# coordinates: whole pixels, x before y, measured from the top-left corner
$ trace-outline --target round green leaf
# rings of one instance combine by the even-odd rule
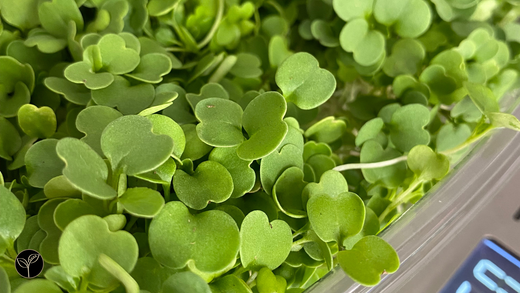
[[[190,159],[195,160],[199,159],[211,151],[212,147],[208,145],[201,141],[196,131],[196,126],[192,124],[183,124],[181,127],[183,130],[186,140],[186,147],[182,155],[181,159],[189,158]]]
[[[393,27],[398,35],[404,38],[415,38],[423,34],[430,27],[432,16],[428,3],[423,0],[408,0],[404,1],[396,0],[389,1],[383,0],[376,0],[374,7],[374,15],[377,21],[382,24]]]
[[[163,76],[167,74],[171,71],[172,67],[172,62],[170,58],[166,55],[161,53],[151,53],[141,57],[139,65],[131,72],[126,75],[141,82],[154,83],[152,84],[159,83],[163,80]]]
[[[45,86],[55,93],[62,95],[69,101],[75,104],[82,105],[87,105],[91,98],[91,94],[90,90],[83,85],[79,84],[75,84],[71,82],[64,78],[53,77],[49,77],[44,80]]]
[[[13,293],[30,293],[34,292],[49,293],[60,293],[63,291],[56,284],[48,280],[44,279],[36,279],[32,280],[29,280],[25,282],[18,287],[14,291]]]
[[[45,139],[34,144],[27,152],[25,156],[25,160],[29,182],[34,187],[43,188],[47,182],[53,178],[62,174],[62,171],[65,166],[62,160],[60,160],[56,151],[56,147],[59,141],[55,139]]]
[[[164,199],[159,192],[145,187],[137,187],[135,188],[128,188],[125,192],[118,200],[122,205],[127,212],[137,217],[152,218],[158,214],[164,205]]]
[[[359,196],[350,192],[345,192],[334,196],[330,195],[324,193],[312,196],[307,203],[307,210],[310,224],[312,228],[316,233],[320,239],[326,242],[335,241],[342,244],[345,238],[358,234],[362,229],[365,218],[365,208],[363,202]]]
[[[282,264],[289,254],[292,246],[292,233],[288,224],[281,220],[277,220],[270,222],[266,214],[261,211],[253,211],[247,215],[242,223],[240,231],[241,240],[240,249],[240,257],[243,267],[250,269],[257,269],[263,266],[273,270]]]
[[[338,16],[342,19],[347,22],[352,20],[356,18],[365,18],[372,14],[373,6],[373,0],[332,0],[334,10]]]
[[[103,131],[109,123],[124,115],[114,109],[104,106],[92,106],[84,109],[77,115],[76,124],[77,129],[86,135],[80,140],[87,144],[101,156],[103,156],[101,148],[101,135]]]
[[[213,161],[205,161],[200,164],[192,175],[187,173],[182,170],[178,170],[174,176],[173,181],[173,186],[179,199],[191,208],[199,210],[204,209],[209,202],[221,203],[230,198],[233,191],[233,180],[226,168],[217,162]]]
[[[6,118],[0,117],[0,157],[7,160],[12,160],[11,156],[15,154],[19,150],[22,145],[22,141],[20,135],[18,131]],[[28,171],[29,174],[29,168]]]
[[[139,65],[140,59],[138,52],[131,48],[127,48],[125,40],[121,36],[113,34],[107,34],[102,37],[97,44],[101,57],[104,69],[113,74],[124,74],[132,71]]]
[[[82,193],[71,184],[65,176],[61,175],[53,178],[46,183],[44,187],[44,193],[46,197],[50,199],[57,198],[81,198]]]
[[[418,145],[412,149],[408,155],[408,160],[407,160],[409,168],[415,173],[419,180],[428,181],[435,179],[440,180],[448,173],[449,169],[449,162],[448,158],[444,155],[435,153],[432,149],[427,146],[423,145]]]
[[[273,188],[273,197],[279,209],[290,217],[297,218],[301,218],[306,217],[306,214],[302,200],[302,194],[304,189],[307,184],[304,180],[304,173],[299,167],[290,167],[283,172],[278,178]]]
[[[323,194],[327,194],[333,197],[337,196],[342,193],[348,192],[348,184],[345,178],[341,173],[336,171],[331,170],[326,172],[321,176],[319,183],[309,183],[304,189],[302,197],[303,201],[304,207],[306,207],[307,201],[311,198],[316,195]]]
[[[381,32],[369,29],[369,24],[364,18],[359,18],[347,23],[342,30],[339,37],[341,46],[345,51],[354,53],[352,54],[356,62],[363,66],[370,66],[379,62],[385,55],[385,39]]]
[[[283,140],[288,131],[288,125],[282,120],[287,108],[285,100],[279,93],[273,92],[267,92],[260,95],[250,102],[243,114],[242,123],[244,128],[249,135],[249,139],[239,145],[237,150],[238,156],[245,160],[255,160],[266,156],[275,150]]]
[[[303,161],[302,157],[301,152],[295,145],[289,144],[283,147],[280,152],[275,151],[266,157],[262,159],[260,166],[260,177],[263,189],[267,194],[271,195],[273,191],[273,187],[275,183],[281,174],[287,169],[293,166],[303,170]]]
[[[175,121],[168,117],[161,115],[155,114],[146,117],[153,123],[153,133],[162,135],[166,135],[170,136],[173,141],[174,145],[173,149],[172,156],[179,161],[185,149],[186,143],[186,138],[184,133],[182,129]]]
[[[66,165],[63,170],[63,174],[74,187],[91,196],[101,199],[112,199],[117,195],[115,190],[111,186],[106,183],[108,176],[108,170],[107,166],[103,160],[93,149],[83,142],[74,138],[64,138],[57,143],[56,150],[58,155]]]
[[[430,140],[430,135],[428,131],[423,128],[430,122],[428,107],[418,104],[411,104],[399,108],[393,113],[390,124],[390,138],[397,149],[403,152],[409,152],[414,146],[422,144],[428,144]]]
[[[13,93],[8,93],[4,85],[0,84],[0,116],[7,117],[13,117],[17,115],[18,111],[24,104],[28,104],[31,99],[31,93],[24,82],[19,81],[15,84]]]
[[[118,263],[121,267],[127,271],[131,271],[134,267],[137,261],[138,255],[138,249],[137,242],[131,234],[125,231],[111,232],[107,223],[102,218],[92,215],[87,215],[79,218],[70,223],[65,229],[59,241],[59,256],[61,265],[65,271],[71,276],[85,278],[91,284],[101,288],[106,288],[117,284],[117,280],[99,264],[98,259],[101,254],[105,254]]]
[[[211,98],[200,101],[197,105],[195,109],[196,118],[202,122],[197,125],[197,133],[200,139],[207,144],[216,147],[230,147],[238,145],[244,141],[244,137],[242,133],[242,117],[243,111],[239,104],[232,101],[218,98]]]
[[[180,272],[175,274],[170,277],[163,283],[162,288],[162,292],[190,293],[194,292],[199,293],[211,293],[210,287],[202,278],[195,274],[191,272],[187,271],[188,272]]]
[[[130,176],[150,171],[157,168],[165,162],[173,152],[173,140],[168,135],[157,135],[152,131],[153,125],[151,121],[144,117],[131,115],[119,118],[111,122],[104,130],[101,137],[101,147],[103,152],[110,161],[113,170],[119,170]]]
[[[14,242],[22,232],[26,221],[25,216],[25,210],[21,203],[15,195],[6,188],[0,185],[0,237],[4,241],[10,246],[13,246]]]
[[[225,167],[230,174],[233,180],[233,191],[230,198],[237,198],[242,196],[253,189],[256,181],[256,175],[254,170],[250,166],[252,162],[251,160],[244,160],[237,156],[237,147],[230,147],[226,148],[216,148],[210,153],[209,158],[210,161],[215,161]]]
[[[96,215],[96,210],[89,204],[87,202],[80,199],[69,199],[65,201],[58,204],[54,212],[54,221],[57,227],[63,231],[69,223],[78,218],[85,215]]]
[[[43,107],[39,108],[31,104],[26,104],[19,109],[18,114],[18,122],[21,129],[27,134],[33,137],[44,138],[49,138],[55,133],[57,125],[56,116],[54,112],[51,108],[47,107]]]
[[[317,60],[311,55],[307,53],[298,53],[289,57],[281,64],[276,73],[276,83],[281,88],[285,98],[288,102],[292,102],[302,109],[312,109],[317,107],[326,102],[332,95],[336,88],[336,82],[334,76],[326,70],[320,68]]]
[[[390,245],[380,238],[376,236],[366,236],[356,243],[352,249],[339,252],[338,255],[338,260],[341,267],[347,275],[357,282],[365,286],[375,286],[380,282],[382,273],[386,273],[390,274],[395,272],[399,267],[400,263],[398,255]]]
[[[191,216],[186,206],[180,202],[169,202],[157,216],[152,220],[149,230],[149,236],[150,248],[154,258],[167,267],[179,269],[188,265],[191,270],[196,270],[206,274],[216,275],[231,268],[235,262],[239,247],[240,240],[238,228],[232,217],[222,211],[212,210]]]

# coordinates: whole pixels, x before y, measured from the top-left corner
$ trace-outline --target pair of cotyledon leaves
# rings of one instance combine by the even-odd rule
[[[363,66],[370,66],[380,62],[384,59],[386,54],[385,47],[385,37],[383,33],[371,28],[370,24],[367,20],[372,14],[377,22],[391,28],[401,37],[406,38],[416,38],[425,32],[430,25],[432,16],[428,4],[422,0],[393,1],[373,0],[368,1],[356,0],[350,0],[346,1],[338,0],[333,0],[333,6],[336,14],[347,23],[340,33],[339,41],[343,49],[348,52],[352,52],[357,63]]]
[[[116,197],[116,190],[106,182],[110,173],[115,176],[122,174],[133,176],[149,177],[146,173],[160,168],[164,164],[168,164],[165,168],[170,169],[170,179],[176,168],[169,168],[168,160],[171,156],[179,158],[184,150],[184,134],[179,126],[168,117],[160,115],[152,115],[147,117],[137,116],[122,116],[116,110],[102,106],[94,106],[79,112],[77,124],[79,129],[87,135],[80,140],[73,138],[65,138],[59,141],[54,139],[48,139],[37,143],[30,148],[25,157],[30,182],[33,186],[44,187],[55,177],[63,174],[73,187],[85,193],[100,199],[112,199]],[[149,195],[144,191],[136,192],[131,197],[135,198],[148,196],[155,197],[159,194]],[[105,155],[110,163],[111,171],[107,165],[101,155]],[[120,200],[124,200],[124,195]]]
[[[122,80],[115,82],[115,76],[125,74],[129,77],[143,82],[152,83],[157,83],[162,81],[162,76],[170,72],[172,68],[172,61],[166,54],[151,52],[141,52],[141,45],[140,40],[132,34],[124,33],[118,35],[114,34],[107,34],[98,39],[94,38],[94,42],[88,45],[83,52],[83,61],[77,62],[67,67],[64,73],[66,78],[70,81],[77,84],[84,84],[88,89],[95,90],[100,90],[111,87],[113,92],[122,88],[124,89],[131,88],[129,82]]]

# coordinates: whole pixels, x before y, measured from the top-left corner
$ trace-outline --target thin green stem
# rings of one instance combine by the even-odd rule
[[[170,185],[168,184],[163,184],[164,198],[165,196],[165,202],[169,202],[170,200]]]
[[[300,246],[306,243],[312,242],[312,240],[310,239],[308,239],[304,237],[305,238],[302,238],[298,240],[293,242],[292,247]]]
[[[408,194],[412,193],[419,185],[423,183],[423,181],[421,180],[416,180],[405,190],[397,196],[395,200],[383,211],[379,217],[379,221],[381,222],[387,217],[389,213],[395,209],[398,206],[403,203],[405,199],[406,199]]]
[[[251,284],[255,281],[257,276],[258,276],[258,272],[256,270],[249,278],[246,282],[247,285],[251,287],[252,287]]]
[[[280,4],[274,1],[268,1],[264,3],[270,5],[279,13],[282,18],[285,18],[285,14],[284,9]]]
[[[200,49],[209,44],[211,40],[215,34],[219,26],[221,21],[222,21],[224,8],[224,0],[218,0],[218,9],[216,17],[212,27],[206,36],[197,46]]]
[[[385,161],[370,163],[354,163],[337,166],[333,170],[341,172],[341,171],[361,169],[369,169],[380,168],[390,166],[407,160],[407,155],[405,155],[389,160]],[[448,150],[440,152],[440,154],[449,155],[453,154],[469,146],[479,140],[486,135],[495,128],[490,127],[478,135],[470,139],[458,146]]]
[[[188,51],[184,48],[178,47],[169,47],[164,49],[166,49],[166,51],[173,52],[184,52]]]
[[[89,283],[87,279],[87,277],[86,277],[82,278],[82,279],[80,283],[79,290],[77,291],[82,292],[86,292],[88,287]]]
[[[130,230],[134,225],[138,219],[137,217],[131,216],[131,219],[130,220],[125,227],[126,232],[127,231],[131,231]]]

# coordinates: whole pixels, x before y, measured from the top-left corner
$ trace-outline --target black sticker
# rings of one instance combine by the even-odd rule
[[[44,266],[44,262],[40,254],[34,250],[28,249],[19,253],[16,259],[15,263],[15,267],[17,271],[22,277],[27,278],[34,278],[38,276],[42,271]]]

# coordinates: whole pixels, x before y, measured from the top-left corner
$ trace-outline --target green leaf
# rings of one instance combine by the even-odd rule
[[[73,291],[77,290],[80,282],[80,278],[75,278],[69,275],[65,272],[61,266],[53,266],[46,271],[44,275],[46,279],[53,282],[68,291]]]
[[[304,180],[304,174],[301,168],[295,167],[290,167],[281,174],[276,181],[273,188],[273,197],[279,209],[288,216],[295,218],[301,218],[306,217],[306,214],[302,200],[302,193],[307,184]]]
[[[229,95],[225,89],[219,84],[215,83],[209,83],[202,86],[199,95],[193,94],[186,94],[186,98],[189,103],[194,111],[196,110],[196,107],[199,102],[206,99],[213,98],[229,99]]]
[[[314,196],[322,194],[327,194],[333,197],[337,196],[342,193],[348,192],[348,186],[347,182],[345,178],[341,173],[336,171],[331,170],[326,172],[321,176],[319,183],[310,183],[304,188],[302,196],[303,203],[305,208],[307,205],[307,201]]]
[[[307,53],[297,53],[286,59],[279,67],[276,74],[276,83],[281,88],[285,98],[288,102],[292,102],[302,109],[312,109],[317,107],[324,103],[331,97],[335,90],[336,86],[336,82],[334,76],[326,70],[319,67],[318,61],[311,55]]]
[[[38,15],[38,0],[22,0],[16,3],[8,0],[0,0],[0,5],[2,12],[2,17],[7,23],[12,25],[23,30],[27,30],[36,26],[40,23]]]
[[[54,221],[56,225],[59,229],[63,231],[69,223],[78,218],[84,215],[96,215],[96,209],[86,202],[80,199],[69,199],[65,201],[58,204],[54,212]]]
[[[15,293],[29,293],[33,292],[50,293],[61,293],[62,291],[57,285],[52,282],[48,280],[42,279],[36,279],[32,280],[29,280],[23,283],[12,292]]]
[[[260,166],[260,177],[263,189],[267,194],[272,195],[273,187],[279,176],[287,169],[294,166],[303,171],[303,161],[302,157],[301,152],[296,146],[291,144],[287,144],[279,152],[275,151],[266,157],[262,159]]]
[[[64,96],[67,100],[75,104],[82,105],[87,105],[91,99],[91,94],[90,90],[83,85],[79,84],[75,84],[71,82],[64,78],[53,77],[49,77],[44,80],[45,86],[54,92]]]
[[[124,78],[117,75],[109,86],[102,89],[92,91],[92,99],[96,104],[111,107],[117,107],[120,112],[125,115],[137,114],[151,105],[155,95],[155,91],[153,86],[149,84],[142,84],[131,86],[130,82]]]
[[[7,160],[12,160],[11,156],[15,154],[19,150],[22,145],[22,141],[20,135],[15,127],[6,118],[0,117],[0,157]],[[30,173],[28,168],[29,175]]]
[[[39,108],[31,104],[26,104],[18,109],[18,122],[21,129],[27,134],[33,137],[44,138],[49,138],[55,133],[57,125],[56,116],[54,112],[51,108],[47,107],[43,107]]]
[[[342,30],[339,37],[341,46],[345,51],[353,53],[354,60],[362,66],[370,66],[376,64],[385,57],[385,38],[379,31],[370,29],[368,23],[365,19],[359,18],[347,23]]]
[[[230,174],[224,166],[214,161],[203,161],[197,168],[193,174],[188,174],[182,170],[178,170],[174,176],[173,181],[173,185],[179,199],[189,207],[195,209],[200,210],[205,208],[209,202],[221,203],[229,199],[233,191],[233,180]]]
[[[38,8],[38,14],[43,28],[52,35],[62,38],[67,38],[68,34],[68,25],[70,21],[75,22],[78,31],[83,31],[83,18],[78,7],[78,6],[74,0],[52,0],[52,2],[43,2]]]
[[[168,135],[157,135],[152,131],[153,125],[151,121],[147,118],[135,115],[120,117],[112,122],[104,129],[101,138],[101,147],[103,152],[110,161],[113,170],[119,170],[130,176],[147,172],[155,169],[161,165],[169,158],[173,151],[173,140]]]
[[[377,118],[372,119],[365,123],[360,129],[357,136],[356,137],[355,142],[356,146],[361,146],[367,141],[371,139],[375,139],[384,127],[384,122],[381,118],[377,117]]]
[[[487,114],[489,112],[500,112],[499,106],[492,92],[489,88],[484,85],[467,82],[465,82],[464,85],[468,92],[469,96],[474,103],[477,107],[483,114]]]
[[[8,93],[4,85],[0,84],[0,105],[1,107],[0,112],[0,116],[7,117],[15,117],[22,106],[30,102],[31,93],[27,87],[23,82],[19,81],[15,85],[13,93]]]
[[[0,240],[5,242],[8,246],[13,247],[14,242],[23,231],[26,220],[25,214],[25,210],[21,203],[18,199],[13,193],[3,186],[0,186],[0,204],[1,208],[0,219]]]
[[[332,0],[334,10],[338,16],[342,19],[347,22],[355,19],[356,18],[365,18],[372,14],[373,8],[373,0],[366,0],[368,1],[360,0]]]
[[[416,38],[423,34],[430,27],[432,16],[428,3],[423,0],[408,0],[404,1],[394,0],[390,1],[380,0],[376,0],[374,6],[374,15],[377,22],[393,28],[400,37],[407,38]]]
[[[59,204],[61,204],[65,199],[54,199],[48,201],[43,204],[39,211],[38,216],[38,223],[41,229],[44,231],[45,235],[39,245],[38,250],[42,256],[43,260],[48,263],[55,265],[60,263],[58,252],[59,246],[59,240],[62,233],[60,229],[56,224],[54,218],[54,214]]]
[[[253,293],[252,292],[248,285],[241,279],[234,275],[229,275],[219,278],[214,282],[211,283],[210,287],[213,293],[218,293]]]
[[[400,262],[397,254],[393,248],[390,245],[380,238],[376,236],[366,236],[356,243],[352,249],[339,252],[338,255],[338,260],[341,267],[350,278],[365,286],[375,286],[381,281],[381,274],[386,273],[390,274],[395,272],[399,267]]]
[[[89,89],[93,90],[102,89],[108,87],[114,80],[114,76],[110,73],[106,72],[94,73],[92,71],[91,65],[86,62],[78,62],[72,64],[65,69],[64,74],[67,80],[77,84],[82,84]]]
[[[196,131],[196,126],[192,124],[185,124],[181,126],[184,133],[186,140],[186,146],[185,150],[182,155],[181,159],[189,158],[193,160],[199,159],[211,151],[212,147],[208,145],[201,141]]]
[[[254,78],[262,76],[262,71],[260,67],[261,63],[260,59],[255,55],[247,53],[240,53],[236,55],[237,59],[236,62],[230,70],[230,73],[238,77],[245,78]]]
[[[428,144],[430,140],[430,135],[428,131],[423,128],[430,122],[428,107],[418,104],[411,104],[399,108],[393,113],[390,124],[390,138],[397,149],[403,152],[407,152],[415,146],[422,144]]]
[[[233,191],[230,198],[237,198],[242,196],[253,189],[256,181],[256,175],[254,170],[250,167],[252,162],[251,160],[244,160],[237,156],[237,147],[228,147],[224,148],[216,148],[211,151],[209,158],[210,161],[214,161],[224,166],[231,176],[233,181]]]
[[[280,66],[285,60],[293,54],[293,52],[289,50],[286,40],[282,36],[276,35],[271,38],[269,42],[268,54],[269,58],[269,62],[272,68],[276,68]]]
[[[83,142],[74,138],[64,138],[57,143],[56,150],[58,155],[66,164],[63,170],[63,174],[74,187],[91,196],[101,199],[112,199],[117,195],[115,190],[111,186],[106,183],[108,176],[108,170],[107,166],[103,160],[93,149]]]
[[[158,53],[151,53],[141,57],[139,65],[131,72],[126,75],[141,82],[154,83],[159,83],[163,80],[163,76],[167,75],[171,71],[172,67],[172,62],[170,58],[166,54]]]
[[[342,244],[345,238],[358,234],[362,229],[365,218],[365,209],[363,201],[356,194],[349,192],[345,192],[334,196],[323,193],[312,196],[307,203],[307,210],[310,224],[320,239],[326,242],[335,241]]]
[[[419,180],[425,181],[429,181],[434,179],[439,180],[441,179],[448,173],[450,164],[448,158],[444,155],[435,153],[432,149],[427,146],[423,145],[418,145],[412,149],[408,155],[408,159],[407,162],[409,167],[416,175]]]
[[[238,228],[233,218],[224,212],[215,210],[206,211],[192,216],[182,202],[169,202],[157,216],[152,220],[149,230],[149,236],[150,248],[155,259],[167,267],[178,269],[183,268],[188,265],[191,270],[195,270],[205,274],[216,275],[230,269],[236,261],[240,240]]]
[[[79,131],[86,135],[80,140],[87,144],[101,156],[104,156],[101,147],[101,136],[103,131],[109,123],[123,116],[120,112],[112,108],[104,106],[91,106],[82,110],[78,115],[76,121],[76,126]]]
[[[175,274],[170,277],[163,283],[162,288],[162,292],[191,293],[191,292],[202,293],[211,293],[209,285],[199,276],[191,272],[187,271],[188,272],[180,272]]]
[[[219,98],[211,98],[202,100],[198,103],[195,109],[196,118],[202,122],[197,125],[197,133],[200,139],[207,144],[216,147],[230,147],[238,145],[244,141],[244,137],[242,133],[242,117],[243,111],[239,104],[232,101]]]
[[[240,251],[240,257],[243,267],[250,269],[257,269],[263,266],[273,270],[282,264],[289,254],[292,244],[292,233],[288,224],[280,220],[276,220],[269,223],[267,215],[261,211],[253,211],[247,215],[242,223],[240,233],[241,238]]]
[[[422,63],[426,55],[426,52],[423,46],[419,41],[412,39],[401,39],[394,44],[392,48],[392,55],[387,58],[383,67],[383,70],[388,76],[395,77],[402,74],[406,74],[415,75],[421,68]]]
[[[115,232],[123,229],[127,223],[126,218],[123,214],[113,214],[103,217],[103,219],[107,222],[110,231]]]
[[[249,104],[244,111],[242,121],[243,126],[250,138],[238,146],[237,152],[239,157],[245,160],[255,160],[266,156],[275,151],[284,138],[288,131],[288,126],[282,119],[286,112],[287,106],[284,98],[279,93],[273,92],[267,92],[258,96],[253,100]]]
[[[126,42],[121,36],[113,34],[107,34],[100,39],[97,45],[98,46],[103,65],[103,69],[113,74],[124,74],[133,71],[139,64],[140,60],[139,53],[131,48],[127,48]]]
[[[517,117],[507,113],[494,112],[490,112],[486,114],[487,116],[490,120],[493,126],[498,127],[503,127],[511,129],[516,131],[520,131],[520,123]]]
[[[79,218],[70,223],[63,232],[60,239],[59,252],[60,263],[64,271],[73,277],[78,277],[85,278],[92,285],[102,288],[106,288],[117,284],[117,280],[104,268],[99,264],[98,259],[101,254],[105,254],[115,261],[126,271],[131,271],[135,266],[138,256],[138,249],[137,242],[131,234],[125,231],[110,232],[108,225],[102,218],[92,215],[88,215]]]
[[[148,12],[151,16],[160,16],[165,14],[172,10],[179,1],[177,0],[151,0],[148,4],[147,6]]]
[[[164,199],[159,192],[145,187],[138,187],[134,188],[128,188],[118,200],[126,211],[134,216],[138,217],[147,218],[152,218],[156,216],[161,210],[164,205]]]
[[[437,135],[436,142],[436,148],[437,152],[442,152],[457,147],[466,141],[471,135],[472,131],[469,125],[465,124],[460,124],[456,125],[449,123],[442,126]]]
[[[341,138],[346,131],[347,127],[345,121],[341,120],[331,116],[332,117],[327,117],[316,123],[310,127],[305,131],[305,136],[309,139],[319,142],[327,143],[331,143]]]
[[[53,178],[62,174],[62,171],[65,165],[60,159],[56,151],[56,147],[59,141],[55,139],[45,139],[34,144],[27,152],[25,156],[25,160],[29,182],[34,187],[42,188]]]
[[[258,273],[257,279],[256,279],[258,291],[260,293],[284,293],[286,289],[287,285],[286,281],[283,277],[274,275],[274,274],[269,268],[263,267]]]

